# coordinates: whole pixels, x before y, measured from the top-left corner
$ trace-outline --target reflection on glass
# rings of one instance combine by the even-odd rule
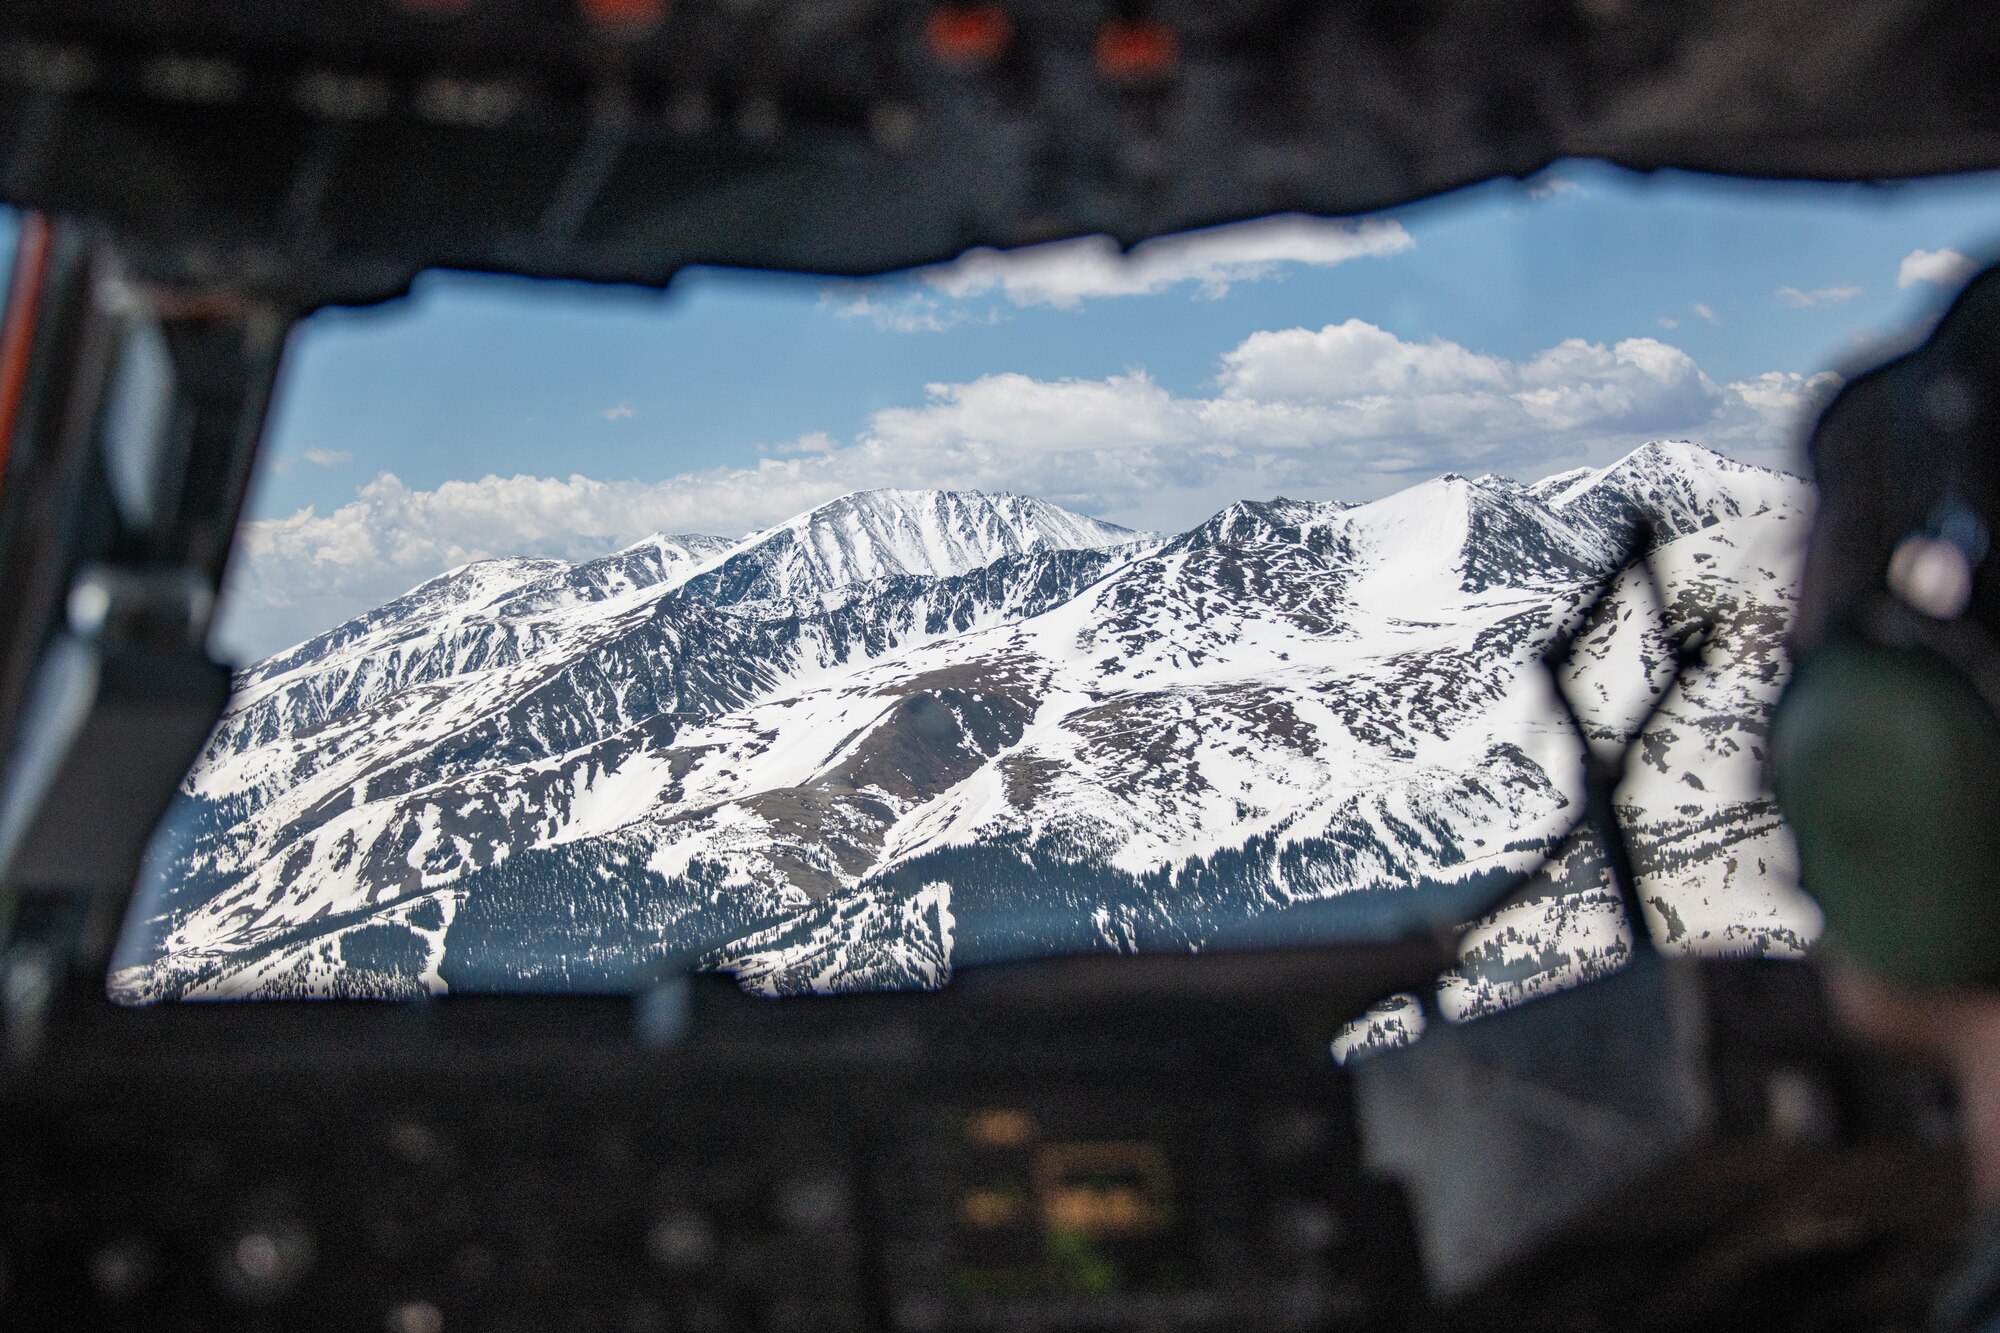
[[[0,310],[4,310],[11,291],[12,278],[18,239],[19,219],[19,210],[0,204]]]

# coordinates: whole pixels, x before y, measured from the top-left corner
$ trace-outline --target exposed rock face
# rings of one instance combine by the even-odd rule
[[[1641,518],[1660,534],[1668,607],[1641,606],[1643,583],[1621,582],[1578,653],[1588,725],[1608,737],[1631,725],[1670,660],[1664,635],[1697,619],[1714,625],[1709,665],[1688,680],[1646,736],[1628,799],[1660,936],[1677,947],[1793,951],[1812,927],[1785,883],[1788,846],[1757,782],[1809,497],[1803,483],[1680,443],[1653,443],[1608,468],[1535,484],[1446,476],[1369,505],[1246,501],[1167,541],[1021,497],[904,490],[853,495],[750,538],[660,537],[595,562],[499,561],[465,567],[248,671],[170,819],[113,985],[122,998],[625,987],[696,958],[770,992],[941,984],[956,964],[1058,951],[1192,949],[1236,941],[1385,934],[1462,915],[1543,858],[1576,815],[1576,738],[1555,723],[1537,660],[1550,635],[1592,594]],[[1588,855],[1574,854],[1539,895],[1489,922],[1447,998],[1473,1013],[1617,961],[1625,947]]]

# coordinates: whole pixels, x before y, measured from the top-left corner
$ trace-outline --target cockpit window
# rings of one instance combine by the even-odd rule
[[[1584,162],[1356,223],[1279,217],[1145,243],[1124,257],[1106,240],[1071,240],[866,283],[690,271],[663,296],[435,274],[395,306],[319,313],[297,334],[215,643],[242,665],[234,699],[158,837],[111,983],[119,999],[633,989],[693,964],[773,994],[935,986],[972,963],[1084,951],[1153,952],[1394,936],[1462,919],[1556,852],[1578,813],[1578,737],[1557,719],[1540,653],[1602,588],[1643,525],[1662,592],[1628,574],[1581,635],[1572,691],[1595,738],[1619,738],[1671,678],[1669,641],[1699,623],[1708,647],[1637,747],[1624,808],[1659,940],[1691,951],[1796,954],[1818,928],[1763,781],[1763,746],[1813,493],[1795,469],[1799,434],[1854,361],[1919,337],[2000,229],[2000,179],[1861,188],[1637,178]],[[1618,963],[1628,945],[1590,849],[1570,846],[1529,896],[1475,930],[1446,1008],[1462,1017]]]

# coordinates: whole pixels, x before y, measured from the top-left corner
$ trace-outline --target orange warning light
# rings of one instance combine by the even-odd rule
[[[1178,37],[1172,28],[1157,21],[1112,21],[1100,28],[1093,52],[1097,69],[1105,77],[1124,82],[1137,82],[1159,78],[1169,73],[1177,62],[1179,51]]]
[[[584,16],[593,26],[628,33],[639,32],[656,26],[665,16],[668,6],[667,0],[577,0]]]
[[[960,68],[992,63],[1005,54],[1013,39],[1013,23],[1001,5],[988,4],[942,7],[932,12],[926,22],[925,35],[931,54],[942,63]]]

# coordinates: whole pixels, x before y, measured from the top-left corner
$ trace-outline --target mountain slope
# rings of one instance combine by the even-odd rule
[[[129,933],[117,987],[124,997],[623,985],[694,956],[771,992],[938,983],[964,962],[1063,950],[1197,948],[1238,939],[1393,933],[1418,920],[1451,921],[1540,858],[1575,815],[1574,738],[1552,723],[1537,662],[1543,643],[1593,590],[1641,517],[1658,531],[1671,589],[1666,614],[1627,615],[1636,583],[1586,641],[1584,705],[1595,729],[1618,731],[1641,707],[1674,623],[1716,622],[1714,665],[1670,707],[1644,749],[1656,788],[1640,812],[1665,901],[1692,946],[1796,948],[1796,911],[1780,892],[1741,874],[1743,849],[1776,836],[1745,775],[1783,670],[1779,645],[1793,576],[1780,554],[1807,511],[1803,484],[1683,445],[1657,445],[1550,487],[1447,476],[1369,505],[1245,501],[1165,543],[1016,496],[879,491],[851,496],[729,547],[688,538],[582,565],[461,571],[251,672],[188,784],[159,848],[150,908]],[[1548,908],[1533,929],[1577,939],[1573,917]],[[1603,959],[1612,945],[1592,935],[1571,957]],[[1489,987],[1466,1001],[1473,1010],[1508,998]]]
[[[466,565],[424,583],[402,596],[239,673],[232,712],[277,691],[294,691],[284,711],[291,714],[302,697],[314,700],[320,716],[359,706],[401,689],[523,660],[578,633],[587,634],[607,603],[629,603],[652,590],[669,590],[709,559],[735,548],[729,539],[698,534],[676,536],[656,535],[611,555],[575,564],[557,560],[489,560]]]

